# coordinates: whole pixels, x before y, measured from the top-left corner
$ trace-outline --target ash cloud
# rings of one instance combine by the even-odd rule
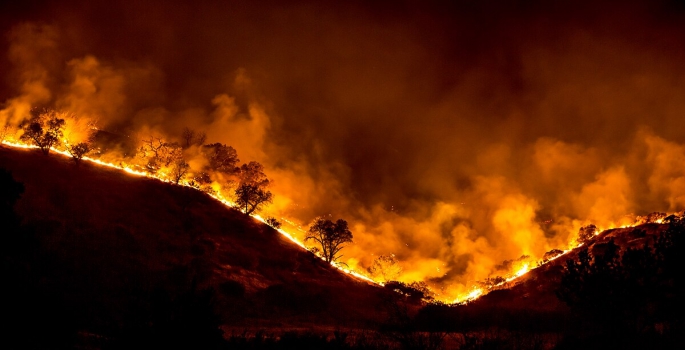
[[[177,139],[185,126],[205,131],[211,141],[234,145],[242,161],[260,160],[274,180],[275,203],[266,211],[304,227],[318,214],[346,218],[352,226],[356,242],[344,251],[350,265],[363,268],[380,254],[395,254],[404,266],[403,280],[426,280],[451,297],[466,290],[469,282],[495,275],[501,262],[527,255],[538,257],[553,248],[565,248],[582,225],[592,222],[603,228],[624,223],[630,215],[683,209],[685,204],[684,129],[679,127],[685,110],[685,34],[683,9],[669,2],[485,4],[457,3],[449,6],[412,2],[369,5],[359,1],[327,6],[305,1],[288,3],[214,2],[111,2],[106,6],[72,0],[58,5],[32,1],[25,7],[7,7],[5,58],[0,62],[5,73],[0,122],[17,123],[32,105],[53,106],[96,119],[101,127],[130,135],[158,134]]]

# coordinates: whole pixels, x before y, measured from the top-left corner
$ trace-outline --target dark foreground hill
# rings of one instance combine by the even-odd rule
[[[648,223],[633,227],[619,228],[606,230],[591,239],[585,244],[541,266],[536,267],[529,272],[503,288],[492,292],[477,300],[473,304],[483,306],[511,309],[521,309],[547,311],[566,311],[568,306],[555,295],[559,288],[568,260],[578,260],[580,253],[586,250],[593,255],[602,255],[610,244],[615,244],[620,254],[632,249],[642,249],[653,246],[663,232],[669,228],[668,224]]]
[[[389,295],[385,290],[344,274],[284,238],[275,230],[192,189],[172,185],[84,162],[77,167],[69,158],[56,155],[45,156],[34,150],[19,150],[0,146],[0,167],[9,170],[15,180],[23,184],[25,191],[13,207],[22,226],[2,232],[5,324],[12,323],[4,332],[28,332],[33,337],[77,335],[82,341],[105,342],[151,332],[178,328],[201,327],[202,322],[219,324],[229,334],[240,330],[269,329],[273,330],[312,329],[326,330],[375,327],[385,316],[381,306]]]
[[[606,349],[682,349],[685,345],[685,325],[682,311],[685,307],[685,280],[682,268],[682,258],[685,254],[685,217],[679,215],[669,217],[668,224],[645,224],[634,227],[607,230],[593,237],[582,246],[546,264],[466,305],[427,305],[416,318],[415,325],[427,329],[482,335],[475,341],[477,348]]]

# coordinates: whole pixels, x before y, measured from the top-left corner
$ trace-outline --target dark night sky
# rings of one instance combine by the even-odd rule
[[[607,226],[628,214],[682,209],[685,204],[685,128],[681,127],[685,106],[685,7],[678,2],[460,1],[448,5],[423,1],[266,2],[210,1],[111,1],[94,4],[89,1],[5,1],[0,7],[0,28],[5,34],[2,49],[0,97],[4,102],[21,95],[32,101],[97,116],[105,128],[134,131],[151,130],[176,136],[184,125],[208,129],[210,138],[236,146],[243,161],[256,159],[268,166],[282,199],[272,210],[304,223],[323,213],[350,219],[357,242],[348,255],[367,267],[373,254],[396,253],[405,263],[406,279],[429,278],[453,284],[487,276],[499,261],[525,254],[538,255],[566,243],[582,223],[593,222]],[[34,88],[36,82],[52,93],[37,98]],[[556,224],[545,228],[538,222],[552,218]]]

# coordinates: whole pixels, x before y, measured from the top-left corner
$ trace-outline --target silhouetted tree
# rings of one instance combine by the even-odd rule
[[[584,284],[594,271],[591,265],[592,257],[586,247],[578,253],[578,260],[570,259],[566,260],[565,272],[560,286],[557,292],[558,298],[570,306],[575,307],[584,303],[585,293],[586,286]]]
[[[397,281],[391,281],[385,284],[385,288],[399,293],[406,296],[408,301],[415,303],[424,302],[428,302],[433,300],[433,294],[430,290],[425,282],[421,281],[416,281],[409,283],[409,284]]]
[[[188,185],[200,190],[206,193],[213,194],[216,192],[212,186],[212,180],[208,172],[204,171],[195,174],[189,182]]]
[[[578,318],[584,324],[593,332],[604,332],[636,335],[644,332],[661,333],[669,329],[673,332],[678,328],[682,329],[682,316],[678,310],[682,310],[685,290],[680,266],[682,257],[685,252],[681,243],[674,243],[674,239],[681,240],[685,237],[685,228],[680,223],[672,223],[658,238],[653,247],[647,243],[642,247],[628,249],[621,254],[619,246],[612,240],[607,243],[595,244],[592,253],[586,248],[579,253],[578,258],[567,260],[560,286],[557,291],[557,297],[568,305]]]
[[[281,223],[275,218],[273,217],[269,217],[266,219],[266,223],[270,226],[275,229],[279,229],[281,227]]]
[[[203,145],[207,138],[206,133],[202,132],[199,133],[192,129],[185,127],[182,132],[183,146],[184,149],[188,148],[194,145],[200,146]]]
[[[186,176],[190,167],[188,163],[183,159],[182,158],[177,160],[173,163],[171,170],[171,177],[175,184],[179,184],[182,179]]]
[[[235,191],[236,203],[247,215],[259,209],[264,205],[272,202],[273,196],[271,192],[265,189],[269,185],[269,181],[263,171],[263,166],[257,162],[253,161],[240,167],[238,175],[239,181],[239,185]]]
[[[502,286],[506,281],[505,277],[500,276],[496,276],[494,277],[489,277],[482,281],[478,281],[478,284],[483,288],[488,289],[492,289],[498,286]]]
[[[338,259],[343,255],[337,255],[344,247],[344,243],[351,243],[353,236],[351,232],[348,228],[348,224],[344,219],[339,219],[334,223],[330,220],[321,218],[317,218],[315,222],[311,226],[304,241],[313,240],[319,244],[321,248],[321,253],[325,261],[330,262],[336,261]]]
[[[183,158],[183,154],[181,146],[176,143],[169,143],[158,137],[150,136],[149,138],[142,141],[143,145],[139,148],[138,152],[141,157],[147,160],[146,168],[148,172],[155,173],[162,167],[167,167]]]
[[[240,184],[235,191],[236,199],[236,203],[243,212],[248,215],[259,209],[262,206],[272,202],[273,197],[270,191],[267,191],[255,185],[247,184]]]
[[[199,186],[210,184],[212,181],[208,173],[206,172],[199,172],[193,177],[193,181],[195,181]]]
[[[240,184],[248,184],[263,188],[269,185],[269,181],[264,172],[263,165],[255,161],[251,161],[250,163],[244,164],[240,167],[238,176]]]
[[[76,164],[79,164],[83,157],[89,153],[92,149],[90,143],[86,142],[81,142],[74,145],[67,145],[67,150]]]
[[[394,255],[380,255],[374,260],[372,265],[369,269],[370,274],[377,280],[384,282],[388,282],[397,279],[402,271],[402,269],[397,260]]]
[[[59,114],[55,111],[51,110],[46,110],[34,116],[30,119],[22,123],[21,128],[23,129],[23,133],[20,138],[21,140],[30,142],[39,147],[42,152],[47,155],[51,147],[58,143],[63,135],[62,130],[65,124],[65,119],[59,118]]]
[[[213,143],[215,144],[204,145],[203,148],[209,162],[208,169],[230,175],[235,174],[241,170],[236,166],[239,161],[236,150],[232,147],[219,143]]]
[[[585,243],[593,237],[594,237],[597,232],[597,227],[593,224],[591,224],[580,228],[577,240],[578,243],[581,244]]]
[[[544,254],[543,257],[543,261],[548,261],[564,253],[565,252],[559,249],[552,249]]]

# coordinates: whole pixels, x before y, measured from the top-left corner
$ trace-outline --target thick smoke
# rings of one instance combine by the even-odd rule
[[[266,214],[285,218],[303,230],[319,214],[349,220],[356,242],[344,250],[344,261],[361,270],[380,255],[394,254],[402,264],[404,281],[425,280],[451,298],[467,289],[470,282],[509,272],[500,263],[527,255],[537,259],[552,248],[566,248],[583,225],[593,223],[604,228],[629,223],[635,216],[654,211],[681,211],[685,205],[685,128],[680,127],[685,107],[685,38],[683,9],[666,2],[638,4],[592,4],[478,5],[471,2],[449,6],[412,3],[367,4],[352,2],[328,7],[305,1],[292,4],[212,3],[112,2],[104,6],[78,1],[56,5],[38,2],[6,9],[5,57],[0,66],[5,73],[0,123],[16,126],[33,106],[54,107],[96,121],[99,128],[136,139],[157,135],[178,141],[184,126],[206,132],[209,141],[235,146],[242,162],[255,160],[265,164],[276,198]]]

